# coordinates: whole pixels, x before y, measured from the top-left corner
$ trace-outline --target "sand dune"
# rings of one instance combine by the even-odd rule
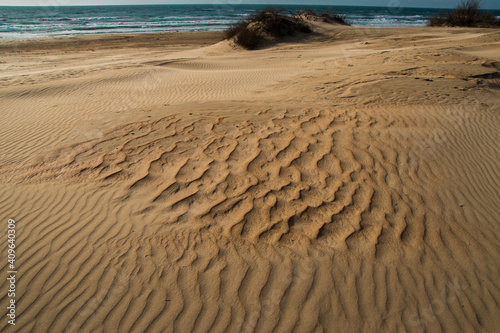
[[[3,218],[17,220],[17,326],[8,325],[3,309],[0,330],[8,332],[208,332],[356,332],[495,332],[500,324],[499,257],[500,253],[499,200],[500,176],[499,59],[495,56],[500,34],[492,30],[444,29],[370,29],[318,26],[319,33],[304,43],[281,44],[261,51],[243,51],[209,33],[115,37],[77,37],[69,47],[63,38],[0,45],[8,61],[2,65],[0,145],[0,211]],[[0,300],[7,305],[8,283],[4,280]],[[7,242],[1,243],[2,253],[7,254]]]

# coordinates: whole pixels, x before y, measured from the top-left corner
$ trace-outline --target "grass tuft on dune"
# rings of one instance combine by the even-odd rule
[[[462,0],[462,2],[450,13],[439,14],[431,19],[428,24],[429,26],[452,27],[458,26],[463,27],[500,28],[500,20],[495,17],[490,11],[480,11],[480,0]]]
[[[274,42],[282,40],[284,37],[294,35],[301,33],[310,33],[313,31],[308,21],[317,21],[325,23],[334,24],[348,25],[345,20],[345,16],[339,15],[332,11],[327,11],[323,13],[317,13],[312,10],[301,11],[294,14],[287,15],[283,9],[272,7],[268,7],[264,10],[256,13],[243,20],[238,23],[231,26],[226,30],[226,39],[233,39],[236,44],[241,46],[246,49],[251,50],[258,48],[267,42]]]

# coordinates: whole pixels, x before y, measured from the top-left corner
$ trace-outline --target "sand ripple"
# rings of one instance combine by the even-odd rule
[[[435,50],[374,51],[374,46],[339,60],[342,49],[328,43],[308,51],[302,45],[256,53],[260,68],[231,53],[214,56],[140,61],[138,67],[75,79],[78,84],[56,82],[28,88],[15,87],[0,91],[7,120],[19,119],[37,105],[46,117],[25,117],[23,124],[11,121],[1,128],[7,139],[0,142],[5,158],[0,165],[0,215],[17,220],[18,267],[16,332],[208,332],[351,332],[496,331],[500,324],[499,300],[500,212],[498,202],[500,183],[500,122],[496,98],[497,62],[457,54],[443,49],[438,57]],[[75,141],[73,130],[83,121],[84,93],[99,94],[106,86],[111,96],[86,105],[91,115],[127,106],[136,113],[129,118],[106,122],[106,129]],[[366,61],[372,72],[360,78],[344,74],[350,61],[361,67]],[[480,37],[474,34],[454,35],[432,30],[449,44]],[[404,42],[436,48],[437,40],[419,35]],[[376,66],[398,62],[385,72]],[[142,85],[154,76],[162,84]],[[3,319],[0,323],[1,331],[12,330]],[[52,102],[71,106],[67,109],[49,106]],[[302,65],[301,70],[283,69],[296,64]],[[370,43],[381,43],[387,31]],[[387,39],[381,47],[395,47]],[[276,96],[264,91],[273,86]],[[6,244],[1,243],[0,253],[6,253]],[[2,292],[0,298],[5,303],[8,297]],[[5,279],[0,290],[8,290]]]

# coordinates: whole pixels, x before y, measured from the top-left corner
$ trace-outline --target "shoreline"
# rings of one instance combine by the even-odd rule
[[[31,42],[43,44],[48,44],[52,41],[64,42],[67,41],[79,41],[82,43],[92,43],[98,41],[116,43],[122,42],[124,40],[135,42],[141,42],[140,37],[146,41],[160,40],[165,41],[173,41],[182,43],[183,39],[187,42],[191,43],[200,42],[203,46],[210,42],[216,41],[222,41],[224,38],[224,30],[199,30],[195,31],[156,32],[116,33],[84,34],[39,37],[19,38],[0,38],[0,50],[6,46],[13,44],[26,44]],[[398,27],[378,27],[356,26],[336,26],[330,27],[330,30],[340,30],[349,29],[357,31],[382,31],[386,30],[390,32],[399,31],[403,34],[416,31],[427,31],[431,32],[438,31],[444,31],[459,32],[463,31],[478,32],[494,32],[500,30],[496,28],[447,27],[410,26]],[[206,38],[209,42],[202,42]],[[155,45],[151,43],[150,47]]]
[[[54,47],[64,47],[65,50],[78,50],[74,48],[96,46],[99,48],[115,48],[130,45],[141,47],[140,44],[144,44],[142,47],[163,47],[164,45],[155,43],[166,42],[172,44],[185,44],[206,46],[207,44],[214,43],[222,40],[223,36],[223,32],[219,31],[189,31],[187,32],[142,33],[125,34],[120,33],[98,34],[86,34],[71,36],[58,36],[44,37],[26,38],[0,39],[0,51],[4,51],[10,47],[14,47],[24,49],[50,49]]]

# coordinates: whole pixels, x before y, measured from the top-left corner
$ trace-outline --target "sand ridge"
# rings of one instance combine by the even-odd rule
[[[85,37],[68,49],[63,38],[18,45],[37,52],[22,59],[2,47],[2,53],[31,69],[4,64],[4,86],[0,89],[1,111],[6,120],[1,126],[0,209],[2,216],[18,220],[18,320],[14,329],[1,321],[1,331],[66,332],[93,331],[139,332],[200,331],[318,332],[363,331],[419,332],[424,331],[494,331],[499,324],[499,172],[499,108],[498,59],[489,56],[500,34],[486,29],[366,29],[347,27],[322,27],[321,33],[307,40],[249,52],[224,42],[201,48],[204,34],[169,37],[165,35],[104,40]],[[155,44],[156,38],[172,41],[161,49]],[[181,44],[193,37],[192,45]]]

